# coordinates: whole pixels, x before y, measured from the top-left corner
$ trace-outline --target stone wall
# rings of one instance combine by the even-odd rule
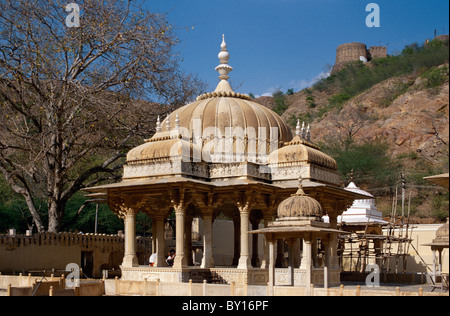
[[[57,274],[63,274],[68,263],[74,263],[85,269],[83,272],[89,277],[102,277],[102,270],[118,269],[123,260],[124,248],[124,240],[122,236],[118,235],[92,234],[68,233],[44,233],[30,236],[19,235],[15,236],[0,236],[0,270],[3,274],[21,272],[26,273],[30,272],[42,274],[43,270],[52,271]],[[147,264],[151,251],[151,238],[137,238],[136,244],[139,260],[141,264]]]
[[[387,56],[387,47],[381,46],[373,46],[369,48],[370,59],[379,58],[386,58]]]
[[[46,278],[29,276],[6,276],[0,275],[0,296],[101,296],[105,294],[105,284],[104,280],[81,280],[77,287],[68,287],[66,284],[66,280],[62,277],[52,277]]]
[[[192,282],[180,283],[166,283],[159,280],[153,281],[124,281],[117,279],[115,280],[105,280],[105,295],[124,295],[128,296],[133,295],[170,296],[184,296],[188,302],[190,300],[186,297],[195,296],[247,296],[264,297],[269,295],[269,287],[259,285],[239,285],[234,283],[228,284],[210,284],[208,283],[196,284]],[[406,291],[399,287],[394,287],[379,289],[373,289],[358,286],[345,288],[342,284],[340,287],[335,287],[327,289],[321,288],[312,288],[309,293],[305,287],[279,286],[274,286],[273,291],[273,296],[448,296],[448,293],[434,292],[424,291],[421,287],[416,291]]]

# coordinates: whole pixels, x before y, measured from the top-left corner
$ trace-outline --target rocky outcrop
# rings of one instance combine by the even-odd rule
[[[331,108],[326,110],[328,100],[337,91],[328,91],[304,90],[297,93],[293,96],[288,96],[287,100],[289,107],[282,116],[291,123],[299,117],[312,120],[312,138],[314,142],[325,140],[328,136],[336,136],[337,132],[346,133],[346,128],[353,128],[355,132],[354,139],[371,139],[382,138],[388,142],[393,155],[415,152],[429,160],[439,160],[444,155],[448,155],[449,123],[449,80],[437,87],[427,88],[426,80],[419,76],[410,75],[392,78],[383,81],[357,96],[347,101],[340,110]]]

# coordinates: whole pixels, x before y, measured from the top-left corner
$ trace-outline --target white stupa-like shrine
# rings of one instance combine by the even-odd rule
[[[338,216],[338,223],[341,224],[357,226],[363,225],[378,226],[383,226],[389,224],[382,219],[382,214],[379,210],[378,212],[375,202],[374,196],[368,192],[363,190],[356,186],[352,179],[348,186],[344,189],[352,192],[367,196],[367,199],[359,199],[354,201],[351,207],[344,211],[342,215]],[[328,222],[329,220],[328,216],[323,216],[324,222]]]

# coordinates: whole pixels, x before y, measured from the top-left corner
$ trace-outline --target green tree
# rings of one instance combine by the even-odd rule
[[[348,179],[350,173],[353,169],[355,179],[361,184],[367,185],[371,187],[383,186],[388,186],[393,184],[397,181],[399,173],[401,169],[399,163],[392,159],[389,154],[389,145],[383,141],[377,140],[370,141],[343,143],[336,138],[332,139],[330,138],[322,145],[322,149],[336,160],[339,169],[338,170],[341,176]]]
[[[283,92],[279,89],[271,94],[274,100],[274,106],[273,110],[279,115],[281,115],[285,112],[288,107],[288,106],[286,103],[286,98]]]

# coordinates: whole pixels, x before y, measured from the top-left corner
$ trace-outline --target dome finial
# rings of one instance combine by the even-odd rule
[[[222,37],[221,50],[218,56],[220,63],[221,64],[214,69],[219,72],[220,76],[219,75],[219,79],[224,80],[228,80],[229,78],[228,74],[234,69],[232,67],[228,65],[229,61],[230,55],[227,49],[227,45],[225,41],[225,36],[223,33]]]
[[[296,128],[296,133],[295,131],[296,136],[301,137],[301,132],[300,121],[298,118]]]
[[[300,196],[306,195],[303,189],[303,177],[300,173],[299,180],[298,179],[299,183],[299,188],[295,195]]]

